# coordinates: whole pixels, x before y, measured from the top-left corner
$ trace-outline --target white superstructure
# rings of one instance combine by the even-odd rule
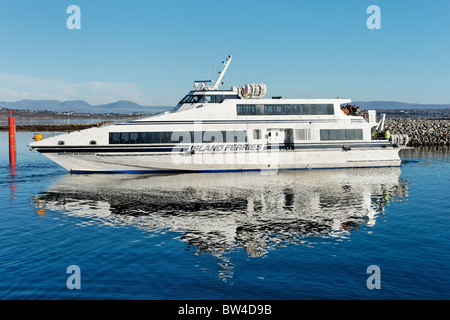
[[[30,143],[30,148],[35,149],[71,172],[137,172],[198,171],[224,171],[371,167],[399,166],[401,161],[397,151],[388,140],[372,140],[372,131],[381,125],[370,111],[368,122],[362,116],[346,115],[340,105],[351,103],[349,99],[283,99],[279,97],[265,98],[266,88],[265,84],[248,84],[244,86],[235,86],[228,90],[219,90],[219,85],[232,59],[230,55],[224,63],[224,68],[216,82],[211,86],[206,85],[211,81],[194,81],[194,90],[189,92],[172,111],[125,122],[73,132]]]

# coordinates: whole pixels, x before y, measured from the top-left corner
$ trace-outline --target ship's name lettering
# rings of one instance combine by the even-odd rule
[[[206,145],[201,144],[201,145],[192,145],[190,151],[199,152],[204,152],[227,151],[257,151],[262,150],[263,146],[262,144],[225,144],[227,145],[219,144],[204,144]]]
[[[58,152],[57,155],[94,155],[94,153],[92,152]]]

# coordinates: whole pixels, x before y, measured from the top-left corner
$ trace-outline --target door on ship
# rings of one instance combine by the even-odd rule
[[[289,150],[293,149],[294,142],[293,129],[280,129],[276,128],[278,129],[267,129],[267,135],[266,133],[267,141],[267,142],[275,147],[275,145],[279,147],[277,148],[283,147]]]
[[[284,143],[284,131],[281,129],[277,129],[267,129],[267,135],[266,133],[267,141],[270,144],[280,144]]]
[[[294,149],[294,140],[293,129],[283,129],[284,131],[284,143],[286,150],[290,150]]]

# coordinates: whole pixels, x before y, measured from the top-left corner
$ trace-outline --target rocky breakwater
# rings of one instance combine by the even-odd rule
[[[389,130],[391,134],[407,134],[410,140],[409,141],[408,146],[450,146],[450,120],[426,119],[386,119],[385,128]]]

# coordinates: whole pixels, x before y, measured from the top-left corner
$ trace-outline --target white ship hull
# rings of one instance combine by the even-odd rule
[[[259,152],[221,153],[193,153],[141,154],[105,154],[99,153],[95,154],[45,153],[47,157],[73,173],[92,172],[164,172],[177,171],[196,172],[219,171],[239,171],[272,170],[315,169],[340,168],[389,167],[400,167],[401,161],[398,155],[398,149],[388,148],[385,149],[372,150],[366,149],[345,151],[341,149],[331,150],[300,151],[294,150],[268,150]]]

